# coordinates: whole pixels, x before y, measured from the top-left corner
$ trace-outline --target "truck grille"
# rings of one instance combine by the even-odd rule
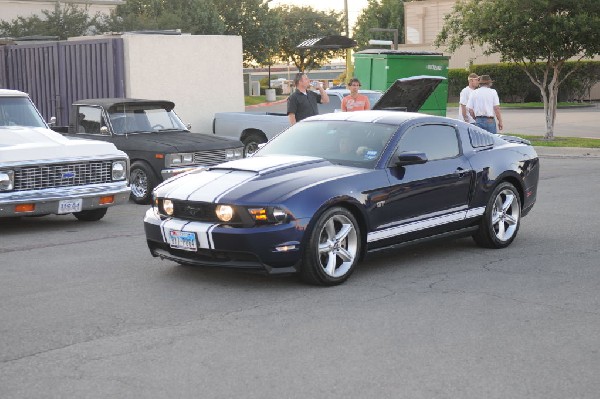
[[[112,161],[99,161],[80,163],[57,164],[26,167],[15,169],[14,182],[16,191],[35,190],[51,188],[79,186],[111,182],[112,168]]]
[[[213,166],[221,163],[226,162],[226,150],[221,149],[219,150],[210,150],[202,151],[194,153],[194,164],[201,165],[209,166]]]

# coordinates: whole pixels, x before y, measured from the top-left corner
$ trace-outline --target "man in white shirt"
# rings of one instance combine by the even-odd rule
[[[467,103],[470,96],[473,91],[479,87],[479,77],[476,73],[471,73],[468,77],[468,86],[462,89],[460,93],[459,104],[459,111],[458,119],[464,121],[468,123],[475,123],[475,119],[472,118],[467,109]]]
[[[479,80],[480,87],[472,93],[467,103],[467,106],[469,113],[475,120],[476,125],[492,133],[496,134],[497,130],[503,130],[503,125],[500,111],[499,98],[496,90],[490,88],[493,82],[489,75],[482,75]],[[498,124],[496,129],[496,118]]]

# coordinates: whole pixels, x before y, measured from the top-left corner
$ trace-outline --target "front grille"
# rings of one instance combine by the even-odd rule
[[[215,213],[215,205],[211,203],[191,202],[184,202],[174,201],[174,212],[173,217],[186,220],[190,220],[213,223],[219,223]]]
[[[194,153],[194,164],[209,166],[213,166],[227,161],[226,156],[226,149],[221,149],[219,150],[210,150],[202,151]]]
[[[14,170],[14,191],[36,190],[52,188],[82,186],[92,184],[106,183],[111,182],[112,168],[112,161],[98,161],[77,163],[57,164],[23,167]]]

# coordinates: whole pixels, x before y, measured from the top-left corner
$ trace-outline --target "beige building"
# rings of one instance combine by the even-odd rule
[[[500,62],[500,58],[498,54],[493,54],[489,56],[484,55],[481,48],[473,50],[469,45],[464,45],[452,54],[447,52],[444,48],[437,48],[433,44],[444,23],[444,17],[451,12],[453,7],[457,0],[425,0],[421,1],[404,2],[405,17],[405,44],[398,45],[400,50],[415,51],[433,51],[442,52],[446,55],[450,56],[449,67],[453,69],[464,68],[468,68],[471,62],[474,64],[481,64],[496,63]],[[592,88],[591,99],[600,99],[600,83]],[[594,60],[600,60],[600,57],[595,57]]]
[[[19,17],[27,18],[36,15],[41,15],[43,10],[53,10],[57,1],[47,0],[0,0],[0,20],[5,21],[11,21]],[[83,7],[88,7],[89,13],[93,15],[99,12],[107,14],[118,5],[125,4],[124,0],[61,0],[57,2],[61,4],[74,4]]]

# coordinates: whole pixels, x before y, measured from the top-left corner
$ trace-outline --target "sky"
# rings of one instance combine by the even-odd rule
[[[286,5],[305,6],[309,6],[315,9],[323,11],[326,10],[334,10],[340,12],[344,12],[344,0],[272,0],[270,5],[276,6],[284,4]],[[348,4],[349,20],[351,30],[363,8],[367,7],[368,0],[347,0]]]

